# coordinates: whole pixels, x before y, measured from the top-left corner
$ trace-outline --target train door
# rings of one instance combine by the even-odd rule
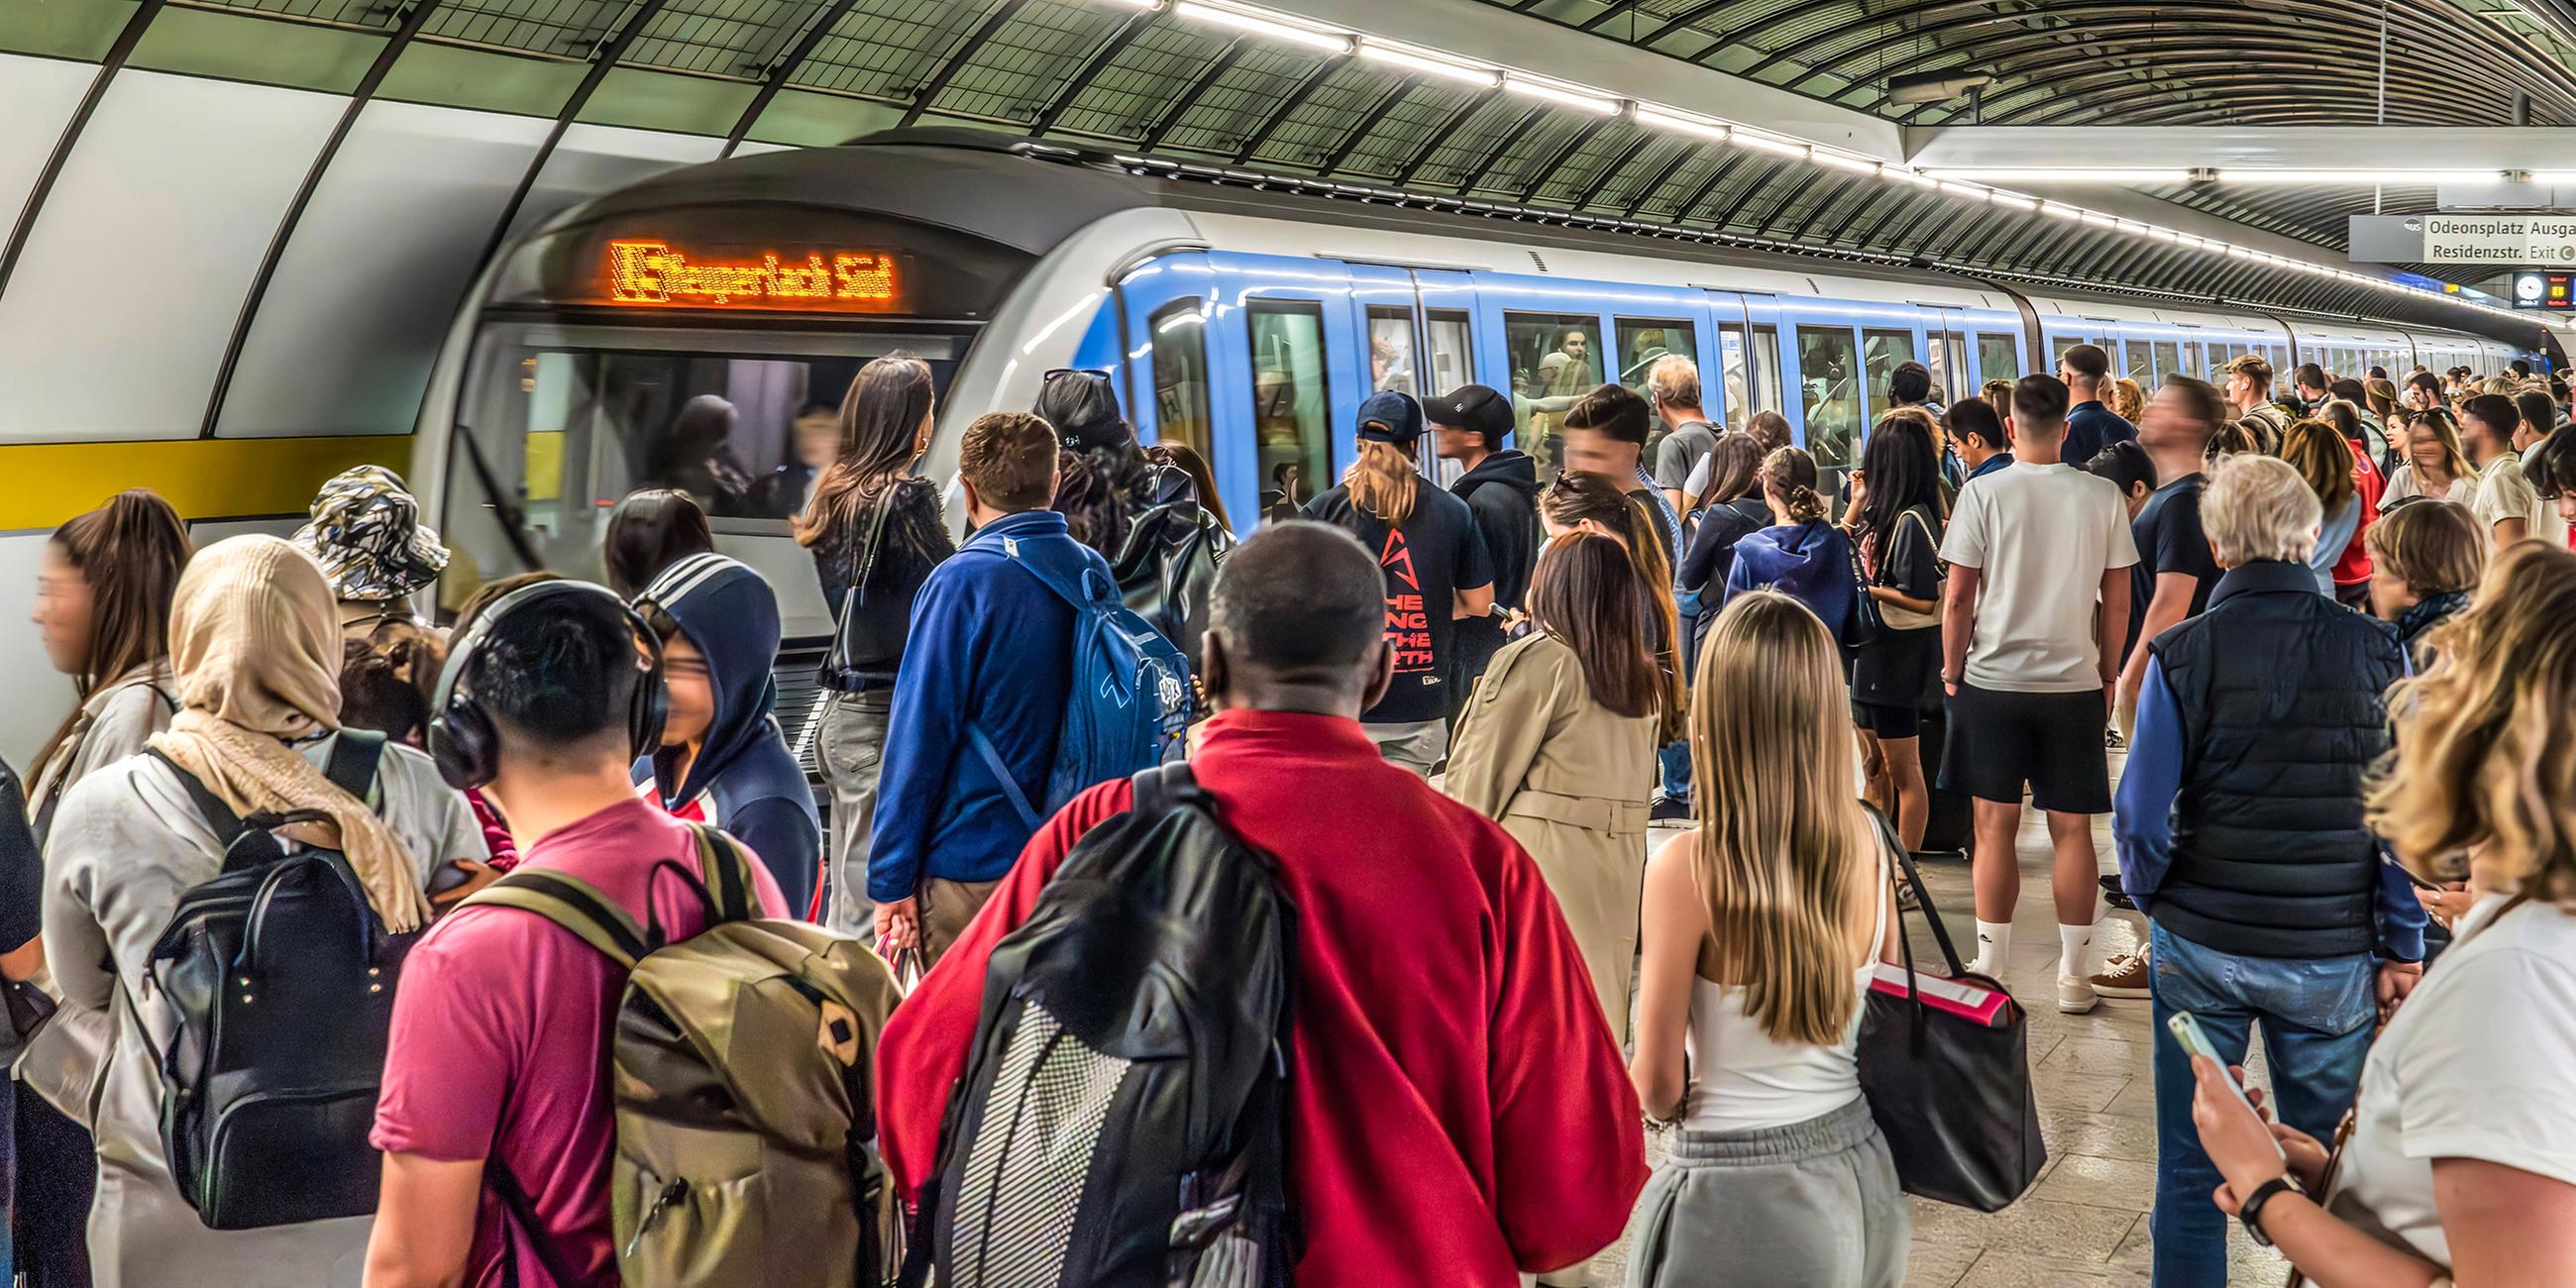
[[[1350,308],[1364,346],[1360,367],[1363,381],[1361,397],[1380,392],[1399,392],[1423,401],[1447,388],[1432,369],[1419,296],[1413,272],[1404,268],[1367,264],[1350,264],[1347,269],[1351,279]],[[1421,445],[1420,465],[1425,474],[1444,487],[1455,480],[1456,471],[1438,458],[1427,441]]]
[[[1933,384],[1932,401],[1945,406],[1974,393],[1977,387],[1972,369],[1968,328],[1962,310],[1933,306],[1917,306],[1923,310],[1923,327],[1926,339],[1923,362],[1931,374]]]
[[[1787,415],[1788,402],[1782,376],[1778,299],[1771,294],[1707,291],[1706,300],[1712,327],[1710,345],[1719,379],[1702,383],[1715,389],[1719,403],[1708,408],[1728,430],[1745,430],[1754,415],[1766,410]]]

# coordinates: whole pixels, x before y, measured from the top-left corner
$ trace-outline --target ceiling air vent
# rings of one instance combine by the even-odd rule
[[[1550,272],[1544,260],[1535,250],[1525,250],[1540,274]]]

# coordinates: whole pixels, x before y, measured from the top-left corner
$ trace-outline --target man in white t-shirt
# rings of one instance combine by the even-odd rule
[[[2538,539],[2559,549],[2567,546],[2567,524],[2534,486],[2524,468],[2522,448],[2541,442],[2544,436],[2528,433],[2513,399],[2499,394],[2480,394],[2465,401],[2458,415],[2464,445],[2480,473],[2480,481],[2470,509],[2481,530],[2491,535],[2495,553],[2526,539]]]
[[[1945,592],[1943,681],[1951,701],[1941,787],[1975,797],[1974,883],[1979,946],[1974,970],[2000,977],[2006,965],[2020,878],[2015,845],[2025,784],[2047,820],[2055,851],[2053,890],[2061,941],[2058,1006],[2071,1014],[2090,1010],[2097,1000],[2083,963],[2095,920],[2099,870],[2090,817],[2112,811],[2104,733],[2120,657],[2097,641],[2123,641],[2131,608],[2128,570],[2139,559],[2119,487],[2062,461],[2069,391],[2056,377],[2033,374],[2014,385],[2012,431],[2015,465],[1974,480],[1962,489],[1940,554],[1953,566]]]

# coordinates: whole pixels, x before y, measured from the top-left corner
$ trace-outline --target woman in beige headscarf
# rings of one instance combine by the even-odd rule
[[[44,925],[48,960],[62,994],[62,1012],[29,1054],[28,1080],[64,1111],[93,1129],[99,1149],[98,1191],[88,1227],[94,1283],[103,1288],[292,1284],[320,1288],[359,1284],[370,1220],[358,1218],[241,1232],[209,1231],[179,1194],[164,1163],[158,1129],[162,1085],[147,1050],[172,1038],[172,1017],[145,981],[144,963],[184,892],[218,875],[223,851],[174,770],[153,756],[135,756],[94,771],[63,797],[47,852]],[[363,803],[333,788],[321,770],[337,732],[339,632],[333,592],[314,562],[281,540],[250,535],[199,551],[178,583],[171,611],[171,659],[182,710],[150,746],[199,779],[237,813],[295,808],[320,810],[334,821],[316,833],[281,832],[290,849],[327,844],[345,851],[386,927],[400,933],[428,920],[424,886],[439,865],[488,853],[464,798],[446,787],[425,755],[400,745],[386,747],[370,800]]]

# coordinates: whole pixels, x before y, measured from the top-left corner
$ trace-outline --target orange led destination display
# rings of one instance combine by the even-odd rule
[[[870,251],[810,251],[800,258],[767,251],[754,263],[699,260],[656,239],[611,241],[606,268],[610,302],[620,305],[745,309],[786,309],[885,312],[898,307],[898,273],[893,255]]]

